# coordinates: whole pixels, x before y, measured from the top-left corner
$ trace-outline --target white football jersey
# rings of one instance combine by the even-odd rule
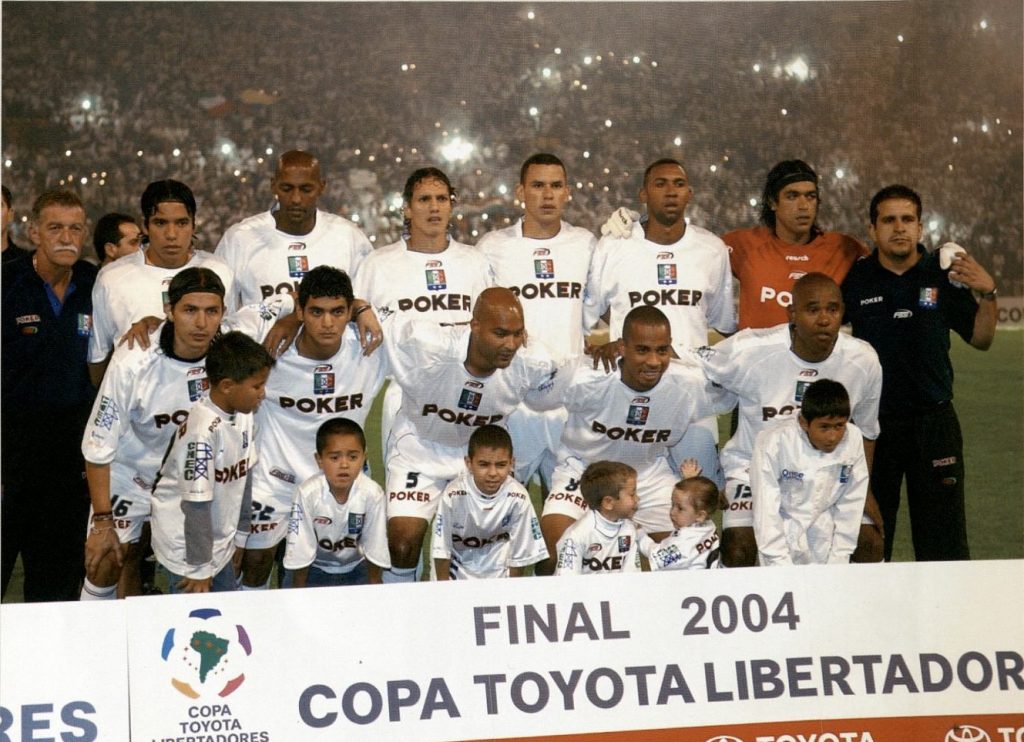
[[[365,559],[388,570],[391,566],[386,530],[385,502],[382,488],[364,473],[360,473],[353,483],[346,502],[342,504],[337,502],[322,471],[318,472],[301,483],[295,492],[294,503],[288,526],[284,564],[287,569],[296,570],[312,565],[326,573],[335,574],[348,573]]]
[[[849,423],[844,437],[836,449],[828,454],[813,447],[796,419],[791,418],[785,423],[763,431],[756,438],[749,472],[753,502],[754,532],[762,565],[848,563],[857,544],[868,486],[868,473],[861,430]]]
[[[590,232],[563,222],[558,234],[548,239],[536,239],[523,237],[521,219],[515,225],[483,235],[477,246],[489,263],[496,285],[510,288],[519,298],[523,307],[526,328],[530,336],[542,340],[558,355],[579,355],[583,349],[584,337],[588,330],[583,321],[583,297],[596,240]]]
[[[152,498],[152,546],[157,559],[173,573],[194,579],[212,578],[229,564],[234,553],[247,473],[257,458],[253,438],[254,415],[238,413],[230,415],[220,410],[206,397],[190,407],[188,420],[180,426],[162,465]],[[210,502],[212,507],[213,553],[211,562],[203,565],[191,565],[186,562],[185,519],[181,507],[183,502]]]
[[[148,500],[157,472],[170,440],[194,403],[207,396],[209,387],[205,366],[206,357],[190,361],[180,360],[166,353],[159,339],[174,330],[165,321],[151,334],[149,348],[118,346],[102,380],[83,438],[82,449],[84,459],[95,464],[110,464],[112,494],[131,492],[138,498]],[[238,330],[261,342],[277,318],[290,312],[292,305],[291,297],[282,297],[269,303],[247,307],[223,319],[221,327],[222,332]]]
[[[235,295],[241,305],[260,302],[275,294],[297,291],[302,278],[312,269],[322,265],[332,266],[354,276],[361,263],[373,250],[372,244],[355,224],[345,218],[317,209],[314,229],[306,235],[291,235],[278,230],[272,213],[268,211],[247,218],[229,228],[222,237],[214,253],[233,270],[235,281]]]
[[[792,352],[789,325],[783,323],[772,328],[743,330],[712,347],[694,350],[694,355],[701,360],[707,377],[738,396],[739,422],[736,432],[721,452],[721,462],[727,478],[745,480],[755,437],[761,430],[784,421],[798,413],[804,390],[817,379],[831,379],[844,384],[850,398],[852,419],[867,438],[873,440],[879,435],[878,410],[882,380],[882,370],[876,353],[868,343],[841,332],[830,356],[817,364],[805,361]]]
[[[669,570],[681,570],[718,568],[719,536],[714,522],[707,521],[674,530],[658,544],[644,532],[639,532],[639,549],[648,560],[652,571]]]
[[[594,510],[590,509],[564,532],[556,545],[557,558],[556,575],[595,575],[641,571],[636,526],[628,519],[624,518],[616,522],[609,521]]]
[[[542,409],[557,407],[570,376],[572,361],[555,361],[542,343],[533,342],[519,350],[507,368],[495,370],[490,376],[477,378],[464,367],[471,330],[468,326],[442,327],[431,321],[396,315],[384,323],[384,346],[392,376],[403,391],[402,404],[396,417],[388,445],[388,458],[398,447],[409,460],[437,463],[439,469],[422,469],[427,475],[433,470],[449,472],[453,461],[461,461],[472,432],[478,427],[488,424],[505,425],[509,414],[523,401]]]
[[[669,319],[673,345],[680,356],[685,349],[707,345],[709,326],[725,333],[735,332],[737,324],[733,294],[733,282],[726,245],[711,232],[690,223],[679,242],[672,245],[661,245],[636,236],[625,239],[602,237],[595,249],[584,311],[584,321],[591,326],[610,308],[610,340],[621,338],[624,317],[636,306],[647,304],[658,307]]]
[[[472,317],[472,306],[479,294],[493,283],[488,266],[482,255],[476,248],[451,240],[444,251],[434,254],[415,252],[408,249],[404,240],[376,249],[360,266],[355,278],[355,296],[371,303],[381,320],[397,312],[409,312],[416,316],[427,316],[434,321],[447,323],[468,322]]]
[[[232,271],[223,261],[207,251],[196,250],[185,265],[180,268],[162,268],[145,263],[145,251],[141,250],[117,260],[99,274],[94,285],[92,296],[94,310],[92,331],[89,348],[89,363],[103,362],[119,338],[135,322],[147,316],[164,317],[168,288],[173,277],[180,271],[190,267],[209,268],[219,275],[224,285],[226,310],[230,311],[238,307],[231,300],[234,284]]]
[[[316,473],[317,467],[314,457],[316,433],[321,424],[331,417],[346,417],[364,426],[371,406],[384,381],[386,361],[381,351],[364,357],[357,335],[346,328],[338,353],[330,359],[316,360],[300,356],[295,342],[278,358],[266,386],[266,396],[256,413],[260,434],[260,461],[253,473],[253,498],[263,503],[272,492],[274,500],[291,503],[293,489]]]
[[[563,400],[569,415],[557,452],[558,462],[575,457],[586,463],[602,460],[620,461],[634,467],[642,480],[646,471],[666,455],[666,449],[678,443],[689,425],[707,416],[732,409],[734,398],[709,384],[696,363],[689,359],[673,359],[659,383],[647,392],[636,392],[623,382],[619,370],[608,374],[585,363],[577,367]]]
[[[448,484],[441,496],[431,544],[431,558],[450,560],[450,579],[463,579],[509,577],[509,568],[525,567],[547,558],[548,554],[537,517],[526,489],[510,475],[495,495],[485,495],[477,488],[470,471],[464,470],[458,477]]]

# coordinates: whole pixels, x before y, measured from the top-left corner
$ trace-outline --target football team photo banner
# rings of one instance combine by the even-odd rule
[[[509,582],[483,581],[138,598],[126,601],[133,740],[149,742],[288,742],[303,740],[528,738],[572,734],[612,739],[604,733],[649,730],[630,739],[691,739],[691,734],[664,735],[671,730],[703,730],[700,739],[782,742],[882,739],[951,742],[1018,741],[1024,734],[1024,561],[832,566],[640,574],[591,578],[524,578]]]

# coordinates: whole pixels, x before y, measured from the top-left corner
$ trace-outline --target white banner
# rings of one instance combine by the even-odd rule
[[[516,581],[397,585],[134,599],[126,603],[132,690],[132,739],[148,742],[276,742],[375,739],[486,739],[633,730],[712,729],[699,739],[788,740],[777,723],[815,721],[804,740],[984,741],[970,730],[985,728],[993,741],[1024,737],[1024,649],[1024,561],[755,569],[580,578],[521,578]],[[906,733],[913,718],[935,720],[941,713],[938,736]],[[873,737],[866,720],[889,718],[892,723],[875,728],[905,731]],[[630,739],[690,739],[647,734],[631,733]]]
[[[124,604],[116,602],[6,604],[0,607],[0,742],[42,741],[86,742],[129,739],[129,698]]]

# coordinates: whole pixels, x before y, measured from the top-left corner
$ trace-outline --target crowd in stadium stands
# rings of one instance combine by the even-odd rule
[[[576,187],[568,217],[593,230],[619,205],[635,204],[641,167],[659,154],[685,161],[696,191],[689,218],[719,234],[756,222],[763,173],[782,157],[801,157],[824,175],[821,224],[865,239],[866,201],[871,192],[888,181],[908,182],[925,195],[931,220],[927,242],[961,241],[996,272],[1003,294],[1023,294],[1019,253],[1022,237],[1020,111],[992,80],[1007,39],[984,33],[964,9],[944,8],[924,20],[888,6],[866,17],[856,9],[828,7],[828,22],[845,34],[803,22],[809,33],[773,38],[761,29],[778,10],[699,9],[634,7],[606,11],[664,28],[671,14],[680,26],[667,41],[653,32],[639,45],[625,29],[613,43],[584,45],[587,19],[568,30],[567,13],[551,6],[531,19],[521,7],[461,7],[457,15],[412,5],[287,6],[261,4],[244,25],[236,22],[243,6],[55,5],[45,14],[10,5],[4,9],[3,174],[21,217],[40,191],[65,183],[81,193],[92,221],[110,210],[137,212],[140,189],[150,180],[170,176],[187,182],[200,199],[199,245],[210,250],[230,224],[269,205],[270,150],[300,148],[319,153],[329,180],[323,206],[357,220],[376,245],[394,241],[402,227],[396,195],[407,172],[435,163],[451,172],[460,196],[456,237],[468,242],[521,213],[513,200],[514,168],[538,148],[560,154]],[[882,21],[896,29],[917,24],[906,40],[887,39],[881,53],[867,54],[863,35]],[[931,28],[954,28],[964,43],[931,48],[925,41]],[[458,138],[473,148],[454,164],[439,156],[439,147]],[[457,44],[461,34],[473,34],[474,44]],[[37,43],[44,30],[53,43]],[[708,36],[713,27],[733,32]],[[807,61],[790,66],[799,52]]]

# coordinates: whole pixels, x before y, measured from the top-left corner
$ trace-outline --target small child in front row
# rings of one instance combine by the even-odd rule
[[[750,468],[750,482],[753,505],[754,531],[761,565],[848,563],[857,543],[868,486],[868,474],[861,431],[849,421],[850,403],[847,391],[841,383],[823,378],[808,386],[804,392],[799,416],[760,433],[755,440]]]
[[[640,530],[640,551],[648,560],[652,571],[690,569],[707,569],[719,567],[719,535],[712,518],[718,508],[720,495],[718,488],[713,481],[700,475],[701,469],[695,459],[686,459],[680,468],[683,479],[676,483],[671,494],[671,504],[669,516],[675,530],[659,543]]]
[[[330,418],[317,430],[315,459],[321,470],[304,481],[297,489],[287,530],[284,565],[289,571],[291,587],[316,587],[382,583],[382,570],[391,568],[387,536],[386,506],[383,489],[365,473],[366,443],[364,432],[358,422],[345,418]]]
[[[589,507],[585,514],[566,530],[557,544],[557,562],[555,574],[591,575],[641,571],[636,528],[631,520],[638,507],[636,470],[626,464],[610,461],[597,461],[587,467],[580,480],[580,490]]]
[[[229,591],[236,589],[235,558],[240,556],[249,532],[251,494],[248,475],[256,459],[253,441],[254,412],[263,399],[273,359],[259,343],[239,332],[229,332],[212,341],[205,362],[210,395],[195,402],[172,440],[160,468],[152,495],[152,546],[159,565],[167,574],[169,593]]]
[[[469,440],[466,467],[443,491],[435,518],[431,550],[436,580],[512,577],[522,576],[526,567],[546,559],[548,554],[528,491],[512,475],[515,465],[512,442],[506,429],[494,425],[486,425],[474,431]]]

